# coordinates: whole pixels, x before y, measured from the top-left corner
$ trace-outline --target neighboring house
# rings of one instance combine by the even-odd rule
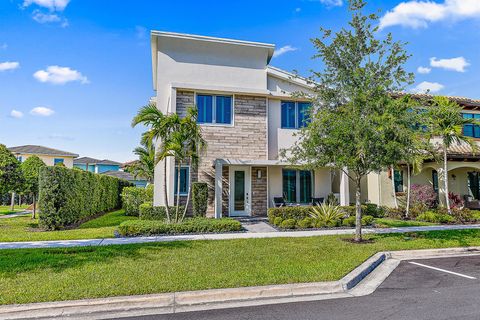
[[[275,47],[270,44],[165,32],[151,31],[153,86],[157,96],[152,99],[162,112],[185,115],[187,107],[196,105],[198,109],[198,121],[202,128],[203,136],[208,144],[206,153],[202,156],[198,170],[193,170],[186,164],[182,164],[180,175],[180,201],[185,202],[190,174],[193,181],[202,181],[210,184],[208,215],[217,217],[226,216],[265,216],[269,207],[273,206],[274,198],[283,197],[287,203],[308,204],[314,199],[324,198],[331,192],[337,194],[341,204],[346,205],[350,201],[348,180],[344,174],[327,168],[310,171],[293,168],[279,160],[279,151],[291,146],[295,142],[294,133],[307,122],[306,111],[310,106],[306,100],[291,95],[295,92],[310,92],[311,87],[307,81],[288,72],[269,66]],[[173,158],[167,158],[167,191],[172,205],[176,191],[176,170]],[[163,161],[157,165],[155,172],[155,192],[154,201],[156,205],[163,205]]]
[[[92,158],[86,157],[82,157],[74,160],[73,165],[75,167],[87,171],[87,166],[89,172],[98,173],[103,173],[109,171],[119,171],[120,169],[121,163],[110,160],[100,160]]]
[[[470,147],[464,144],[454,144],[448,151],[448,170],[449,192],[459,195],[463,199],[476,200],[480,200],[480,156],[479,152],[473,153]],[[401,195],[406,191],[407,183],[407,170],[405,165],[394,172],[393,177],[391,172],[383,172],[379,174],[370,174],[364,183],[367,187],[363,195],[365,201],[382,205],[393,206],[394,200],[393,196],[392,177],[394,180],[395,189],[397,195]],[[441,163],[437,163],[433,159],[425,161],[419,174],[414,175],[412,173],[411,184],[430,185],[437,192],[440,203],[444,203],[445,196],[444,191],[444,171]],[[480,119],[480,100],[458,97],[448,97],[464,108],[463,116],[469,118]],[[480,145],[480,126],[471,124],[463,127],[463,135],[473,138],[475,142]],[[415,96],[421,98],[431,98],[431,95],[420,94]],[[439,143],[439,139],[433,139],[431,143],[435,144]],[[475,204],[480,207],[480,201]]]
[[[68,168],[73,168],[73,164],[74,158],[78,158],[78,154],[73,153],[56,149],[35,145],[26,145],[22,146],[19,146],[7,148],[15,155],[15,157],[21,162],[25,161],[28,157],[35,155],[39,157],[46,165],[51,166],[62,163]]]
[[[133,175],[127,172],[121,171],[106,171],[108,172],[103,172],[102,174],[115,177],[126,180],[132,183],[137,187],[142,188],[144,188],[148,185],[147,180],[143,179],[140,177],[135,178]]]

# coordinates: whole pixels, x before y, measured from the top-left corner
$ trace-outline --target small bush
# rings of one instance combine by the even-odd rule
[[[296,225],[296,220],[294,219],[287,219],[283,221],[282,222],[280,226],[282,227],[280,228],[289,229],[294,229]]]
[[[475,220],[473,216],[473,212],[467,208],[460,209],[458,208],[452,208],[452,214],[455,219],[458,223],[463,223],[474,222]]]
[[[139,218],[142,220],[159,220],[164,221],[166,218],[166,211],[165,207],[161,206],[153,206],[151,202],[146,202],[141,205],[140,204],[139,213]],[[184,208],[184,206],[180,206],[179,208],[180,212],[183,212]]]
[[[373,224],[374,218],[375,217],[368,215],[366,215],[362,217],[361,222],[362,226],[368,226]]]
[[[193,215],[197,217],[204,217],[206,216],[208,200],[208,187],[207,183],[199,182],[193,182],[192,185],[192,201]]]
[[[384,216],[384,211],[379,207],[375,204],[372,203],[368,203],[362,206],[362,215],[366,215],[371,216],[376,218],[380,218]]]
[[[417,221],[421,221],[435,223],[443,223],[441,224],[453,223],[456,219],[451,215],[439,212],[427,211],[416,218]]]
[[[343,218],[342,224],[343,226],[348,227],[354,227],[355,225],[355,217],[353,216],[349,216],[351,217],[348,217],[344,219]]]
[[[339,205],[338,201],[334,193],[329,193],[325,201],[327,204],[338,205]]]
[[[185,221],[177,224],[168,224],[162,221],[146,220],[136,220],[126,221],[121,224],[118,229],[119,234],[123,236],[140,236],[142,235],[147,236],[152,235],[171,234],[194,233],[225,232],[239,231],[242,229],[240,221],[228,218],[215,219],[207,218],[197,218],[186,219]]]
[[[419,205],[423,205],[429,208],[435,208],[437,201],[437,195],[433,189],[431,185],[422,185],[414,184],[411,186],[410,199],[410,203],[412,207]]]
[[[472,222],[480,222],[480,211],[476,210],[470,210],[471,212],[471,216]]]
[[[311,207],[310,217],[314,219],[316,224],[321,226],[334,227],[338,225],[345,214],[340,207],[330,204],[323,203],[323,204]]]
[[[291,207],[287,207],[271,208],[268,211],[268,216],[270,223],[274,223],[274,219],[277,217],[280,217],[284,220],[289,219],[293,219],[299,221],[309,216],[310,211],[312,207],[310,206],[295,206]]]
[[[147,186],[146,186],[144,190],[145,190],[145,202],[149,202],[153,203],[154,193],[154,186],[155,185],[151,184]]]
[[[314,227],[315,223],[314,219],[310,217],[307,217],[303,219],[299,221],[298,220],[298,224],[299,228],[305,229]]]
[[[284,219],[281,217],[275,217],[273,223],[276,226],[281,226],[281,222],[282,223]]]
[[[385,215],[390,218],[393,219],[403,219],[405,216],[405,209],[403,208],[398,208],[383,207],[385,211]]]
[[[449,200],[450,208],[459,208],[463,207],[464,202],[462,198],[458,195],[455,194],[451,192],[449,192],[448,196]]]
[[[147,193],[146,189],[135,187],[127,187],[123,189],[121,196],[123,208],[127,216],[139,216],[140,209],[140,205],[148,201]]]

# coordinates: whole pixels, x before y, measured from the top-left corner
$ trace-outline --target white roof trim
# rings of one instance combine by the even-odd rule
[[[267,65],[267,74],[298,85],[309,89],[313,89],[314,85],[306,79],[307,78],[292,73],[269,65],[268,67]]]

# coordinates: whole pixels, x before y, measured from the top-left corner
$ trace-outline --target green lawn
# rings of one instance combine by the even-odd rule
[[[480,245],[480,230],[463,230],[459,231],[442,231],[411,234],[407,237],[399,234],[373,235],[366,236],[374,243],[354,244],[341,240],[346,236],[330,236],[302,238],[249,239],[214,241],[190,241],[101,247],[6,250],[1,252],[0,259],[0,304],[24,303],[137,294],[143,294],[202,289],[333,280],[339,279],[377,251],[388,250],[453,247]]]
[[[389,219],[391,218],[377,218],[376,217],[375,222],[377,225],[381,225],[389,228],[400,227],[408,227],[425,226],[429,226],[436,225],[438,224],[432,223],[419,221],[411,220]]]
[[[27,205],[20,205],[22,206],[17,205],[14,207],[14,211],[12,211],[10,210],[10,206],[0,206],[0,215],[3,215],[15,213],[27,208],[29,206]]]
[[[4,219],[0,219],[0,242],[25,241],[54,240],[88,239],[114,237],[114,231],[119,224],[123,221],[137,219],[137,217],[125,216],[123,209],[108,213],[100,217],[82,224],[79,228],[70,230],[54,231],[42,231],[38,226],[38,219],[32,220],[30,216],[26,216]]]

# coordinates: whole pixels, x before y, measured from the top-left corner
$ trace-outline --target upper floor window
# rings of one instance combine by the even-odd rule
[[[197,102],[196,100],[198,111],[198,123],[223,124],[231,124],[232,122],[233,107],[232,100],[232,96],[210,95],[201,94],[197,94]]]
[[[311,107],[311,103],[305,102],[281,101],[281,128],[293,129],[302,128],[308,125],[310,121],[309,113]]]
[[[55,158],[54,161],[54,165],[61,164],[65,163],[64,162],[64,159],[60,158]]]
[[[471,124],[465,124],[463,128],[463,135],[469,137],[480,138],[480,127],[479,125]],[[474,119],[478,121],[480,121],[480,114],[462,113],[463,117],[469,119]]]

